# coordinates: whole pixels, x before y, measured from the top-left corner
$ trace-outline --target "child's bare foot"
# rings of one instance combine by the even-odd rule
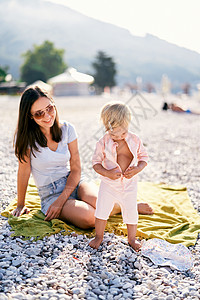
[[[89,242],[89,246],[95,249],[98,249],[103,239],[102,237],[96,236],[94,236],[96,237]]]
[[[138,213],[141,214],[152,215],[154,212],[150,205],[147,203],[138,203]]]
[[[128,240],[129,245],[137,252],[141,249],[141,242],[138,240],[134,239],[132,240]]]

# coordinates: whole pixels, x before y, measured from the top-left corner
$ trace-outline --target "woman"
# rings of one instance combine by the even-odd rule
[[[17,208],[13,211],[13,215],[17,217],[24,213],[30,212],[25,205],[25,196],[30,175],[32,173],[41,201],[41,209],[45,216],[45,220],[48,221],[57,218],[71,223],[83,229],[93,227],[95,222],[94,213],[96,205],[97,189],[90,183],[85,182],[81,175],[80,159],[79,155],[76,132],[72,124],[65,121],[59,122],[56,106],[52,98],[38,87],[27,89],[22,95],[20,103],[19,112],[18,124],[15,136],[15,153],[19,161],[18,174]],[[152,210],[147,204],[143,203],[138,205],[138,212],[151,214]],[[120,207],[114,207],[112,214],[120,212]]]

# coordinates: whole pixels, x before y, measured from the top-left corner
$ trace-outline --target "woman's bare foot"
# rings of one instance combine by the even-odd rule
[[[138,213],[141,214],[152,215],[154,212],[150,205],[147,203],[138,203]]]
[[[142,202],[137,204],[138,208],[138,212],[139,214],[152,215],[154,212],[151,206],[147,203],[144,203]],[[116,203],[110,215],[112,216],[113,215],[121,213],[121,209],[120,205]]]
[[[141,249],[141,242],[138,240],[134,239],[132,240],[128,240],[129,245],[137,252]]]
[[[89,242],[89,246],[95,249],[98,249],[100,245],[103,240],[103,237],[95,236],[96,237]]]

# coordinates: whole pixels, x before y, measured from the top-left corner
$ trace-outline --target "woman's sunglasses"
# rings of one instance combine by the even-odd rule
[[[37,120],[42,119],[45,115],[45,113],[52,114],[56,113],[55,112],[55,105],[50,104],[43,110],[39,110],[35,112],[35,113],[31,115],[31,117],[37,119]]]

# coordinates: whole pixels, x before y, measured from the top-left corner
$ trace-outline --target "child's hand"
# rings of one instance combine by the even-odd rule
[[[133,166],[128,168],[127,168],[124,173],[125,174],[123,174],[125,178],[129,179],[133,177],[135,175],[140,172],[140,168],[139,170],[138,166]]]
[[[135,175],[140,172],[146,167],[147,163],[144,161],[139,161],[137,166],[128,167],[125,171],[123,175],[124,175],[124,177],[129,179],[133,177]]]
[[[107,174],[106,176],[111,179],[114,180],[119,179],[121,177],[122,173],[119,168],[120,167],[115,167],[115,168],[108,170],[107,169]]]

